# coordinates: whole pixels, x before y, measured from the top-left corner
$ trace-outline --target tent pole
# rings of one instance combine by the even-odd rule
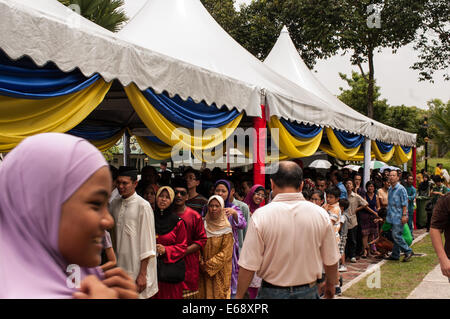
[[[230,174],[230,150],[229,143],[226,143],[226,154],[227,170],[227,175],[229,178]]]
[[[265,94],[262,90],[261,95],[261,117],[255,117],[253,120],[254,127],[256,135],[253,143],[254,145],[254,150],[256,154],[254,154],[254,165],[253,163],[254,171],[254,184],[260,184],[265,186],[265,157],[266,149],[265,151],[266,139],[266,125]]]
[[[129,162],[130,152],[130,136],[127,130],[124,134],[123,137],[123,158],[124,166],[128,166]]]
[[[371,153],[371,141],[370,139],[366,137],[364,143],[364,170],[363,183],[364,189],[366,184],[370,179],[370,173]]]

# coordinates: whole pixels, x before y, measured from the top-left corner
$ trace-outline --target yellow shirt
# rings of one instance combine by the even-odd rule
[[[442,175],[442,171],[438,166],[437,168],[436,166],[434,175],[442,176],[440,175]]]

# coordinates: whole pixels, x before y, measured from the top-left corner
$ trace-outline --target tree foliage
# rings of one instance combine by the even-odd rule
[[[121,27],[128,19],[123,8],[121,8],[124,4],[124,0],[58,0],[63,4],[67,6],[74,5],[79,6],[80,12],[79,12],[82,16],[103,27],[113,32],[119,31]]]
[[[424,12],[426,5],[430,0],[346,0],[254,0],[250,5],[241,7],[239,22],[228,29],[229,25],[221,25],[240,43],[258,58],[265,59],[276,40],[283,25],[287,26],[291,37],[305,63],[311,68],[317,59],[330,57],[340,52],[351,52],[351,62],[359,67],[364,80],[368,83],[365,109],[361,111],[369,117],[374,118],[375,84],[375,72],[374,53],[384,48],[390,49],[394,52],[399,48],[412,42],[416,39],[416,31],[423,26]],[[223,3],[223,1],[208,0],[203,2],[216,3]],[[214,6],[208,6],[209,10],[214,15]],[[235,26],[239,26],[240,30],[234,30]]]
[[[450,149],[450,99],[446,104],[439,99],[434,99],[428,102],[429,112],[429,122],[430,126],[429,131],[430,135],[437,144],[439,149],[439,156],[446,154]]]
[[[352,76],[350,77],[342,73],[339,73],[340,77],[345,81],[351,89],[345,90],[341,87],[339,88],[341,93],[338,97],[341,101],[348,105],[357,111],[363,114],[365,113],[367,104],[367,98],[368,83],[364,79],[362,75],[356,72],[352,71]],[[373,118],[377,121],[384,123],[388,120],[388,115],[387,110],[389,106],[386,99],[379,99],[381,94],[380,91],[380,87],[375,85],[374,88],[374,116]]]
[[[425,9],[422,13],[422,18],[423,24],[419,31],[417,40],[415,44],[414,48],[419,51],[419,61],[414,64],[412,68],[419,71],[419,80],[427,80],[433,82],[433,76],[436,71],[443,71],[442,77],[446,80],[450,80],[450,75],[448,71],[450,66],[450,1],[446,0],[428,0],[425,6]]]
[[[417,145],[423,145],[424,139],[427,135],[427,131],[423,125],[425,117],[428,116],[428,111],[412,106],[407,106],[403,105],[399,106],[392,106],[388,104],[386,99],[380,99],[380,87],[375,85],[374,88],[374,119],[387,125],[412,133],[417,134]],[[367,83],[360,74],[356,72],[352,72],[351,78],[344,74],[340,73],[341,78],[346,81],[350,88],[346,90],[340,87],[341,93],[339,99],[360,113],[364,110],[365,106],[368,87]]]

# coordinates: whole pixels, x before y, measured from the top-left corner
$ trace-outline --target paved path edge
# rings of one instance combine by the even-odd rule
[[[352,280],[346,284],[341,288],[342,293],[346,291],[348,289],[353,285],[360,281],[367,276],[379,269],[383,265],[388,261],[386,260],[381,260],[380,262],[371,266],[367,268],[365,272],[362,273],[357,277]],[[420,241],[424,238],[430,233],[427,232],[414,239],[411,245],[412,246],[416,243]]]

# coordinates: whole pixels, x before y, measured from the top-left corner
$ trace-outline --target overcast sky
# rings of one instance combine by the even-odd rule
[[[375,78],[377,81],[377,85],[381,87],[381,98],[387,98],[389,105],[401,105],[414,106],[426,108],[426,102],[431,99],[435,98],[439,98],[445,102],[450,100],[450,81],[444,82],[440,72],[435,77],[435,83],[423,82],[418,81],[418,72],[409,68],[417,59],[417,54],[412,48],[412,44],[398,50],[396,54],[392,54],[390,50],[386,49],[381,53],[376,53],[374,58],[375,68]],[[315,75],[332,93],[336,95],[340,94],[339,87],[348,88],[347,84],[339,76],[339,72],[350,75],[352,69],[359,72],[358,68],[350,64],[349,59],[349,55],[342,56],[338,55],[325,60],[319,60],[314,68]],[[125,10],[130,18],[136,14],[147,0],[125,0]],[[235,4],[237,8],[242,3],[248,4],[252,0],[236,0]]]

